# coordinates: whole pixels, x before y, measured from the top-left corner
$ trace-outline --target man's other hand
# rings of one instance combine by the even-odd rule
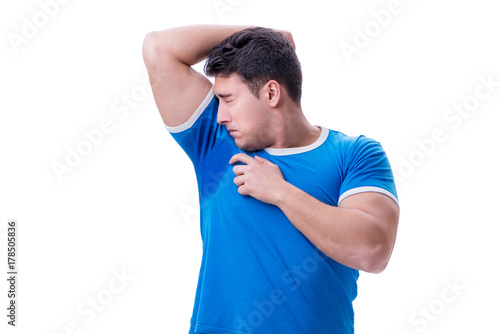
[[[253,158],[243,152],[235,155],[231,158],[229,163],[232,164],[239,162],[244,163],[233,166],[233,171],[236,175],[233,182],[239,187],[238,192],[242,195],[247,196],[251,196],[263,202],[271,204],[275,204],[276,199],[280,196],[285,187],[286,182],[279,167],[266,159],[256,156]]]

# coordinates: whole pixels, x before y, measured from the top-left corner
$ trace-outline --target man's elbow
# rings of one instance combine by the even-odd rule
[[[383,272],[387,267],[392,251],[392,247],[386,243],[376,243],[369,245],[365,243],[365,244],[352,247],[349,253],[344,253],[343,262],[341,257],[336,256],[339,250],[335,251],[333,247],[324,252],[326,255],[335,260],[349,267],[366,272],[376,274]]]
[[[378,226],[379,228],[374,230],[371,234],[365,241],[361,255],[362,270],[369,273],[377,274],[383,272],[386,268],[390,260],[395,243],[396,237],[396,230],[398,217],[396,215],[389,221],[380,221],[374,223],[374,226]]]
[[[382,243],[373,246],[366,250],[362,257],[361,261],[361,265],[359,269],[368,273],[377,274],[383,272],[386,268],[388,264],[392,252],[392,248],[388,244]]]
[[[172,55],[173,43],[173,34],[169,31],[153,31],[148,33],[147,33],[143,41],[142,50],[142,54],[146,64],[156,62],[163,59],[168,56]]]
[[[152,31],[154,32],[150,32],[145,36],[142,47],[142,54],[145,61],[147,63],[151,60],[159,53],[158,44],[157,32]]]

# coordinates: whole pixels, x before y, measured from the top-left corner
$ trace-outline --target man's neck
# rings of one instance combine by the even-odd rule
[[[305,117],[300,106],[296,106],[290,109],[285,112],[281,112],[282,117],[278,122],[279,125],[276,129],[275,144],[269,147],[272,148],[285,148],[302,147],[310,145],[317,141],[321,134],[321,128],[311,125]]]

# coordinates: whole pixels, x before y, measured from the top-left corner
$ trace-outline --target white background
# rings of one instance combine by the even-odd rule
[[[33,0],[1,3],[0,196],[0,239],[2,278],[6,271],[6,231],[8,219],[17,219],[19,227],[18,327],[6,326],[7,282],[3,277],[0,284],[1,333],[188,333],[201,252],[195,179],[191,163],[164,128],[150,92],[142,86],[146,73],[140,49],[146,32],[195,23],[222,24],[251,24],[286,29],[293,33],[304,72],[303,108],[310,121],[352,135],[364,134],[381,142],[398,177],[398,189],[402,211],[397,242],[389,267],[380,275],[361,273],[355,305],[357,334],[470,333],[498,333],[499,298],[498,189],[500,185],[497,128],[499,123],[500,87],[496,87],[465,119],[445,121],[446,110],[473,97],[482,77],[500,82],[499,14],[490,0],[460,1],[401,0],[397,11],[379,32],[372,13],[387,9],[391,1],[296,1],[220,0],[230,8],[218,13],[213,0],[179,1],[83,1],[71,0],[52,8],[52,16],[44,15],[40,3]],[[107,118],[112,126],[71,171],[58,178],[53,163],[65,164],[69,150],[86,145],[84,131],[94,130]],[[358,53],[346,57],[341,49],[342,42],[354,45],[358,37]],[[358,31],[371,27],[369,42],[362,46]],[[445,139],[431,146],[428,141],[439,128]],[[102,301],[92,319],[89,302],[93,298]],[[16,47],[11,41],[13,35],[24,36],[30,36]],[[115,274],[124,271],[128,279],[124,284],[114,280]],[[25,27],[27,21],[40,25],[36,32]],[[415,141],[427,142],[425,155]],[[447,290],[450,283],[461,286],[457,291]]]

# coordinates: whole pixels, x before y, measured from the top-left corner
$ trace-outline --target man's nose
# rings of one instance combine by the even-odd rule
[[[217,123],[223,125],[230,122],[231,120],[230,115],[227,111],[226,108],[220,105],[219,106],[217,116]]]

